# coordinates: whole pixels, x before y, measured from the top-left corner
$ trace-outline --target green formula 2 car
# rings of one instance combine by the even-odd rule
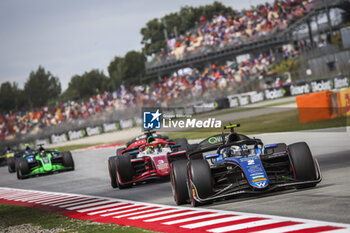
[[[17,159],[15,167],[18,179],[22,179],[33,176],[64,171],[74,170],[74,163],[71,152],[68,151],[66,152],[50,151],[44,150],[41,146],[38,151],[35,151],[30,154],[23,157]]]

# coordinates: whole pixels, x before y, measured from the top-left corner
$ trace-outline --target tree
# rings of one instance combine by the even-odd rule
[[[125,76],[125,71],[124,58],[116,56],[110,63],[108,67],[109,76],[111,80],[111,84],[113,88],[113,90],[116,90],[122,83],[122,81]]]
[[[68,85],[68,89],[65,91],[64,95],[65,99],[80,99],[92,96],[94,94],[95,94],[106,91],[108,88],[110,81],[110,79],[106,76],[105,76],[103,72],[96,69],[93,69],[92,71],[86,72],[82,75],[76,75],[72,77]]]
[[[39,66],[38,70],[34,72],[34,71],[31,72],[29,78],[24,86],[24,92],[26,96],[31,107],[39,107],[43,106],[50,100],[56,98],[60,95],[61,91],[61,85],[58,78],[53,76],[50,72],[46,72],[43,67]]]
[[[135,51],[129,51],[125,56],[124,60],[125,70],[125,76],[123,80],[126,85],[133,85],[140,84],[140,78],[144,76],[145,74],[145,63],[146,59],[144,55],[142,53]]]
[[[4,82],[6,83],[2,83],[0,87],[0,110],[5,111],[16,109],[19,107],[19,95],[20,89],[19,91],[18,86],[15,82],[12,84],[9,82]]]
[[[140,84],[139,83],[140,78],[144,76],[145,72],[145,64],[146,58],[142,53],[135,51],[129,51],[124,58],[120,57],[115,57],[111,62],[108,67],[108,71],[111,79],[112,85],[114,89],[118,88],[121,84],[130,85]]]

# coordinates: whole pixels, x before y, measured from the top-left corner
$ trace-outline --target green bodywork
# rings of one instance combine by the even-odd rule
[[[34,157],[36,160],[40,162],[40,165],[30,168],[30,173],[23,176],[29,176],[41,174],[49,173],[57,171],[68,170],[72,169],[72,167],[66,167],[61,164],[53,164],[52,161],[51,162],[53,156],[52,153],[46,153],[44,157],[40,156],[40,154],[36,154]]]

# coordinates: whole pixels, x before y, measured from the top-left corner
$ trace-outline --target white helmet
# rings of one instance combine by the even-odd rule
[[[232,145],[230,149],[231,155],[232,156],[241,156],[242,154],[242,148],[241,150],[240,146],[234,145],[233,146]]]

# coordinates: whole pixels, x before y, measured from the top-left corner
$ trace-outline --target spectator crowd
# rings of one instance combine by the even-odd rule
[[[310,11],[314,4],[309,0],[276,0],[272,3],[267,3],[256,6],[252,6],[249,10],[243,10],[230,15],[225,15],[221,14],[215,15],[209,22],[203,15],[200,19],[201,25],[194,33],[189,32],[176,38],[171,38],[168,42],[167,54],[163,49],[158,56],[158,61],[162,62],[168,59],[181,59],[186,55],[199,53],[203,53],[211,48],[219,49],[224,47],[237,45],[263,37],[283,30],[296,20],[300,18],[305,14]]]
[[[58,103],[53,107],[44,106],[44,107],[30,111],[7,112],[0,115],[0,139],[10,138],[17,135],[22,135],[28,133],[34,129],[43,128],[50,126],[60,125],[65,122],[72,122],[79,119],[88,119],[101,116],[105,112],[123,111],[132,107],[155,106],[161,106],[166,107],[170,106],[181,105],[205,98],[211,98],[225,95],[249,81],[251,77],[265,74],[274,59],[272,56],[266,56],[260,55],[257,59],[252,58],[242,62],[232,62],[222,65],[213,64],[209,67],[202,70],[188,68],[181,70],[170,77],[166,77],[150,85],[142,85],[132,86],[127,88],[122,85],[118,90],[111,92],[98,93],[85,100],[73,101],[68,101],[64,103]]]

